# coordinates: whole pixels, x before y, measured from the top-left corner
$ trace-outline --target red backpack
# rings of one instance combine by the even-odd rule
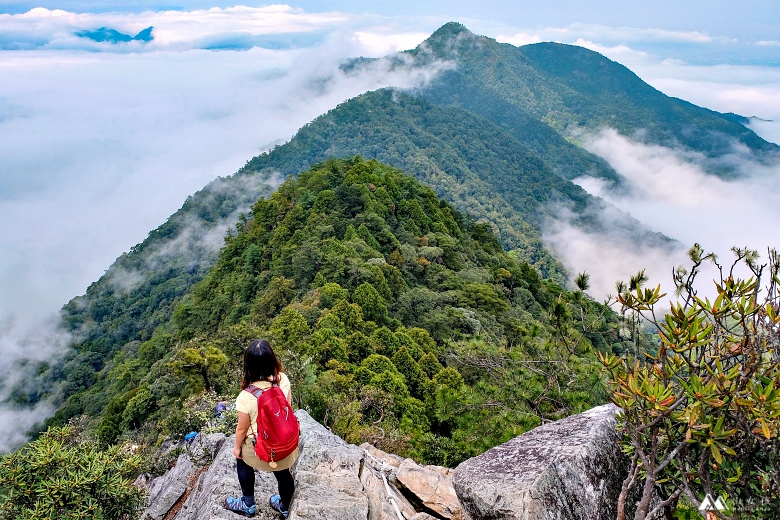
[[[287,457],[298,447],[300,426],[290,404],[278,384],[274,382],[271,388],[265,391],[253,385],[248,386],[245,390],[257,398],[257,433],[254,444],[255,452],[260,459],[268,463],[273,468],[277,467],[277,462]]]

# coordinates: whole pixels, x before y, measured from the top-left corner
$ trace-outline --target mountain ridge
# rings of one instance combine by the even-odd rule
[[[206,190],[193,196],[171,219],[214,228],[211,213],[219,214],[220,229],[233,229],[233,224],[264,191],[259,186],[283,169],[285,174],[297,174],[329,156],[362,153],[367,157],[388,151],[390,146],[415,152],[404,155],[403,169],[423,171],[439,194],[460,199],[460,209],[475,209],[478,217],[490,222],[505,245],[516,249],[521,257],[561,281],[564,273],[555,259],[544,247],[541,238],[542,215],[555,219],[554,210],[562,200],[583,211],[576,216],[580,224],[597,230],[600,203],[566,180],[581,175],[601,176],[619,186],[620,179],[605,161],[577,147],[572,135],[565,135],[524,108],[522,100],[535,100],[533,88],[519,83],[522,78],[495,59],[509,52],[519,71],[535,79],[532,86],[557,104],[565,117],[557,123],[559,128],[574,113],[538,84],[543,75],[531,67],[532,61],[521,49],[476,35],[459,25],[446,24],[415,51],[404,52],[423,67],[426,61],[458,51],[460,45],[469,50],[482,48],[492,52],[492,61],[469,59],[478,80],[467,78],[463,68],[445,72],[443,77],[420,91],[405,92],[383,91],[343,103],[317,124],[302,127],[299,138],[251,160],[235,175],[224,180],[225,195],[214,198]],[[214,262],[214,251],[198,251],[196,235],[178,242],[182,232],[165,223],[144,242],[122,257],[82,295],[63,308],[66,326],[76,334],[76,347],[60,366],[46,367],[41,372],[64,385],[65,396],[74,396],[91,386],[111,366],[113,356],[158,356],[171,345],[144,346],[157,328],[164,329],[175,307]],[[381,100],[380,106],[415,121],[410,136],[400,122],[386,117],[384,128],[372,128],[372,109],[365,100]],[[61,408],[55,421],[62,421],[86,409],[104,409],[106,402],[84,403],[73,397]],[[185,244],[154,269],[149,269],[150,258],[173,242]],[[500,85],[519,84],[513,95],[481,87],[495,78],[508,79]],[[34,402],[42,397],[29,384],[14,391],[20,402]],[[536,182],[537,192],[528,194],[522,184],[513,181],[522,178]],[[669,242],[665,237],[644,231],[639,240]],[[131,271],[126,287],[116,282],[123,267]],[[537,48],[570,51],[566,46],[544,46]],[[495,105],[479,107],[479,99],[492,100]],[[357,73],[360,61],[344,67]],[[377,154],[357,148],[359,142]],[[652,112],[641,112],[636,118],[646,117]],[[569,86],[565,95],[576,96]],[[562,116],[554,111],[548,119]],[[321,125],[328,132],[318,135]],[[301,144],[307,135],[311,143]],[[371,141],[379,134],[385,139]],[[588,57],[596,54],[583,50]]]
[[[460,24],[450,22],[435,32],[417,48],[406,52],[412,56],[422,55],[422,62],[437,58],[457,61],[458,67],[443,72],[424,90],[431,99],[446,103],[445,95],[462,102],[482,98],[478,93],[490,92],[507,103],[532,114],[568,139],[578,140],[583,131],[592,132],[609,125],[625,136],[648,143],[703,152],[709,160],[705,164],[709,172],[728,177],[739,174],[718,161],[718,157],[732,151],[729,138],[749,148],[754,158],[763,163],[780,161],[780,147],[763,139],[731,117],[664,94],[646,83],[628,68],[584,47],[549,42],[531,44],[518,47],[473,34]]]

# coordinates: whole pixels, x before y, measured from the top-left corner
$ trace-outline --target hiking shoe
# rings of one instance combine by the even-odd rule
[[[276,494],[269,498],[269,503],[271,507],[280,513],[285,520],[288,516],[289,512],[287,509],[283,509],[283,505],[281,500],[280,495]]]
[[[248,516],[254,516],[256,513],[256,505],[247,506],[242,497],[233,497],[227,496],[221,501],[224,508],[230,511]]]

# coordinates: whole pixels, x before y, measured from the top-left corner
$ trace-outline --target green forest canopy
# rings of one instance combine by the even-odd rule
[[[237,394],[242,350],[252,337],[269,337],[282,357],[293,382],[296,403],[350,442],[373,441],[388,450],[436,464],[453,465],[541,423],[583,410],[606,400],[594,351],[622,352],[617,315],[578,292],[569,292],[502,250],[489,225],[476,222],[453,208],[413,178],[379,162],[355,159],[329,160],[285,182],[269,199],[260,199],[227,239],[215,265],[175,309],[173,318],[147,341],[127,343],[95,376],[95,383],[71,397],[52,422],[57,423],[86,412],[105,445],[129,436],[153,446],[161,435],[180,435],[198,425],[192,414],[180,412],[183,401],[193,404],[215,393],[231,399]]]

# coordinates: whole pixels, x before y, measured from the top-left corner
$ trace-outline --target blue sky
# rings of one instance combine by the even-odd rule
[[[380,56],[415,46],[446,21],[460,21],[472,31],[516,45],[548,40],[585,46],[625,65],[661,91],[716,110],[780,121],[780,2],[767,0],[729,1],[538,1],[532,2],[372,1],[298,2],[288,6],[260,4],[238,7],[233,2],[118,2],[63,0],[28,1],[0,0],[0,381],[8,376],[9,361],[32,355],[49,356],[67,339],[56,333],[56,310],[104,273],[113,260],[139,242],[182,204],[186,197],[216,177],[232,174],[254,155],[290,138],[299,127],[345,100],[367,90],[387,86],[414,87],[437,72],[389,71],[382,62],[359,78],[344,78],[337,67],[342,60],[357,56]],[[691,158],[675,150],[646,147],[606,131],[590,139],[588,147],[606,158],[647,197],[611,200],[651,226],[688,244],[697,239],[710,249],[726,250],[736,242],[758,248],[780,243],[775,226],[717,228],[703,224],[717,209],[748,200],[753,219],[775,223],[780,217],[770,194],[780,192],[780,172],[763,170],[745,161],[750,180],[734,186],[707,182]],[[604,239],[578,235],[563,219],[547,236],[572,271],[601,270],[603,288],[651,263],[655,272],[669,274],[673,259],[645,252],[613,255],[623,263],[604,262]],[[131,35],[154,25],[154,42],[96,43],[74,33],[107,26]],[[18,440],[28,418],[0,409],[0,439]],[[779,124],[755,120],[750,126],[769,140],[780,141]],[[703,196],[680,199],[680,179],[689,190]],[[609,198],[593,180],[581,180],[588,189]]]
[[[633,43],[635,48],[694,63],[731,63],[780,65],[780,32],[777,27],[780,16],[780,2],[773,0],[748,0],[743,2],[695,0],[683,1],[628,2],[624,0],[592,1],[568,0],[521,2],[490,0],[480,2],[464,1],[455,2],[441,1],[416,2],[404,0],[392,2],[342,0],[329,2],[301,1],[290,5],[313,14],[336,13],[347,16],[346,24],[351,28],[385,26],[429,33],[442,24],[451,20],[463,22],[474,31],[493,36],[513,31],[545,32],[552,28],[568,28],[575,32],[599,32],[603,43]],[[184,13],[213,8],[228,8],[238,5],[234,2],[210,2],[203,0],[170,3],[141,0],[124,2],[66,0],[23,1],[0,0],[0,13],[22,14],[38,7],[63,10],[75,13],[108,14],[133,13],[137,14],[173,10]],[[300,37],[283,39],[289,43],[305,46],[317,41],[317,31],[300,27],[288,34]],[[345,28],[337,24],[320,27],[324,33]],[[46,36],[39,33],[28,43],[39,44],[46,41]],[[243,34],[243,46],[254,41]],[[268,4],[250,3],[238,4],[259,7]],[[237,31],[232,31],[234,41],[241,41]],[[0,31],[4,40],[8,39],[8,31]],[[256,38],[255,43],[263,46],[263,38]],[[91,19],[83,16],[82,23]]]
[[[780,17],[780,4],[773,0],[749,0],[738,2],[731,0],[657,0],[653,2],[632,2],[624,0],[591,0],[505,1],[499,0],[465,1],[437,0],[431,1],[337,0],[333,1],[298,1],[294,5],[311,12],[333,11],[356,14],[366,13],[380,16],[417,18],[493,20],[515,26],[566,25],[577,23],[633,27],[654,27],[684,31],[701,31],[716,35],[728,35],[745,40],[769,40],[777,37],[777,21]],[[214,7],[229,7],[237,4],[233,2],[211,2],[207,0],[158,2],[146,0],[109,1],[55,0],[31,1],[1,0],[0,12],[21,13],[35,7],[42,7],[80,12],[135,12],[171,9],[184,11]],[[248,2],[242,5],[258,6],[267,4]]]

